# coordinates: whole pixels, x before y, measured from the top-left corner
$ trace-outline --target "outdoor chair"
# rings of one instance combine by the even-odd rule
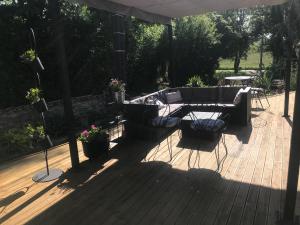
[[[206,140],[211,138],[208,137],[213,137],[211,141],[213,141],[218,140],[217,144],[214,149],[215,154],[217,163],[217,168],[216,172],[220,172],[222,169],[224,161],[226,158],[228,153],[225,140],[225,136],[224,133],[227,128],[228,123],[230,115],[228,114],[222,115],[216,119],[216,118],[213,117],[205,119],[200,119],[198,118],[196,113],[191,112],[188,116],[192,119],[191,120],[190,126],[191,130],[189,131],[194,132],[193,138],[194,137],[205,137]],[[220,157],[220,142],[224,145],[225,149],[225,155],[221,160]],[[210,135],[208,136],[205,135],[209,133]]]
[[[267,102],[269,107],[270,107],[270,103],[269,102],[266,94],[266,90],[265,89],[261,87],[257,87],[260,79],[261,79],[262,74],[255,76],[255,78],[252,83],[251,88],[251,99],[255,100],[257,107],[258,103],[257,104],[258,100],[263,110],[264,108],[264,107],[261,100],[262,97],[265,98],[266,102]],[[252,101],[251,102],[252,104]]]

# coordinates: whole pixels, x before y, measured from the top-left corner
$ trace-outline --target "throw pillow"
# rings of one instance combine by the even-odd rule
[[[170,104],[175,103],[183,101],[182,100],[181,92],[179,90],[175,92],[170,92],[165,94],[166,96],[167,103]]]
[[[240,103],[242,95],[241,97],[241,95],[243,91],[242,87],[241,90],[240,88],[236,95],[233,101],[233,105],[234,104],[236,105]]]

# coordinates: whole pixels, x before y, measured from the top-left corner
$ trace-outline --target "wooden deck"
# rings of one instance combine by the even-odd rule
[[[164,140],[159,144],[143,141],[138,141],[116,146],[111,150],[110,159],[92,163],[87,161],[80,150],[81,169],[77,172],[69,172],[70,162],[67,144],[50,151],[50,166],[65,170],[65,174],[60,180],[48,183],[34,184],[31,179],[33,175],[44,167],[43,154],[37,154],[15,161],[0,166],[0,224],[33,224],[42,225],[49,224],[53,225],[70,224],[133,225],[137,224],[150,225],[162,224],[191,225],[251,225],[274,225],[279,216],[283,206],[286,186],[291,126],[291,121],[282,117],[283,105],[283,94],[269,98],[272,107],[264,111],[253,110],[252,126],[245,128],[230,128],[226,134],[227,156],[224,146],[220,144],[220,159],[223,163],[218,172],[214,147],[214,143],[208,143],[191,141],[181,142],[176,131],[168,138]],[[291,113],[295,94],[291,93],[290,104]],[[300,215],[300,208],[298,203],[296,214]],[[170,149],[173,155],[170,161]]]

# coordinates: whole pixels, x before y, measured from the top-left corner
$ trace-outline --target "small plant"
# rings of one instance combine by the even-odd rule
[[[82,132],[81,133],[78,139],[80,141],[84,143],[89,143],[98,138],[102,138],[101,137],[105,138],[107,135],[107,133],[100,127],[96,127],[95,125],[91,125],[91,128]]]
[[[125,90],[125,82],[124,84],[121,80],[115,79],[111,79],[110,84],[109,82],[109,86],[113,92],[124,92]]]
[[[29,99],[29,102],[32,104],[39,102],[41,99],[41,90],[37,88],[31,88],[31,90],[30,88],[28,92],[27,90],[27,93],[25,97],[28,101]]]
[[[192,87],[203,87],[205,86],[200,77],[201,76],[195,75],[191,77],[190,77],[187,83],[187,86]]]
[[[35,127],[36,126],[34,126],[29,123],[26,127],[26,131],[28,135],[32,140],[36,141],[45,139],[45,134],[44,127],[40,125]]]
[[[32,49],[30,49],[26,51],[19,57],[23,60],[22,61],[26,63],[27,62],[33,62],[36,57],[35,51]]]
[[[268,73],[264,73],[264,74],[260,76],[256,79],[255,78],[254,85],[254,86],[258,87],[263,88],[269,91],[271,89],[272,81],[272,77],[270,77]]]

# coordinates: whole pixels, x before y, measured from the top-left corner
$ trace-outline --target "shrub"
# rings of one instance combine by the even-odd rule
[[[192,87],[203,87],[205,86],[201,79],[199,75],[195,75],[191,77],[190,77],[187,83],[187,86]]]
[[[271,88],[272,82],[272,78],[269,73],[264,73],[263,75],[259,76],[258,77],[258,78],[254,80],[254,86],[258,87],[263,88],[266,90],[270,90]]]
[[[24,126],[19,128],[12,128],[7,130],[0,133],[0,153],[1,157],[5,159],[26,154],[40,149],[44,146],[45,134],[43,126],[38,124],[34,125],[28,124]]]

